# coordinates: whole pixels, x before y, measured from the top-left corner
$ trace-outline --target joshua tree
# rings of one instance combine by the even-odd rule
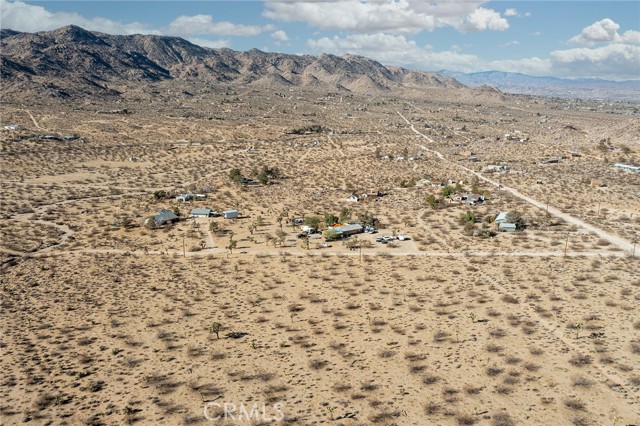
[[[580,338],[579,337],[579,333],[581,329],[582,329],[584,325],[583,322],[580,321],[575,323],[576,335],[576,339]]]
[[[469,315],[469,316],[474,324],[476,321],[476,314],[472,312]]]
[[[226,247],[230,252],[231,255],[234,248],[235,249],[237,246],[237,241],[234,240],[234,234],[235,233],[231,232],[229,234],[229,243],[227,247]]]
[[[221,328],[221,324],[218,322],[213,322],[210,327],[210,332],[216,334],[217,339],[219,339],[219,333]]]

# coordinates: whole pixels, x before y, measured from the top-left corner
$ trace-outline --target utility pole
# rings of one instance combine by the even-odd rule
[[[600,213],[600,209],[601,201],[598,201],[598,206],[597,217],[599,217]]]
[[[185,239],[184,235],[183,238],[183,257],[186,257]]]
[[[566,237],[564,253],[564,257],[566,257],[567,253],[569,237],[569,233],[567,231],[567,237]]]

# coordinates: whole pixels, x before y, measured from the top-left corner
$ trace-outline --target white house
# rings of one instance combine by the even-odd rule
[[[354,194],[352,194],[347,197],[346,198],[347,201],[354,202],[358,202],[360,201],[360,197]]]
[[[225,211],[222,212],[225,219],[236,219],[238,216],[238,211],[234,209],[233,210],[229,210]]]

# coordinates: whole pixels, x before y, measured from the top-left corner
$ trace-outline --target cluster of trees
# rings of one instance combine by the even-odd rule
[[[344,206],[340,211],[338,215],[331,213],[325,213],[324,216],[320,216],[314,215],[305,217],[304,224],[315,229],[320,229],[321,225],[327,227],[332,226],[338,223],[348,223],[353,221],[354,212],[350,209]],[[373,214],[366,211],[364,212],[357,213],[355,222],[362,224],[364,226],[372,226],[377,227],[379,220],[373,216]]]
[[[331,129],[317,124],[313,124],[315,125],[312,125],[300,128],[294,129],[289,133],[294,134],[318,133],[317,134],[323,133],[327,133],[331,132]]]
[[[282,176],[281,171],[276,167],[271,167],[264,164],[260,169],[256,168],[252,169],[251,176],[259,183],[264,185],[268,184],[271,180],[281,178]],[[237,183],[245,183],[249,181],[243,174],[239,168],[233,168],[229,173],[229,178],[232,182]]]

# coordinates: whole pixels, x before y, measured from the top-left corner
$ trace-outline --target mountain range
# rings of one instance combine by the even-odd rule
[[[456,89],[479,87],[482,93],[499,94],[492,87],[504,93],[640,102],[640,80],[618,82],[596,79],[571,80],[552,77],[534,77],[522,74],[493,71],[468,74],[448,71],[426,72],[385,65],[368,58],[349,54],[338,56],[327,54],[316,56],[264,52],[256,49],[242,52],[225,48],[215,49],[199,46],[179,37],[148,35],[112,35],[90,31],[71,25],[53,31],[33,33],[25,33],[6,29],[0,30],[0,76],[2,80],[2,98],[24,99],[33,96],[40,97],[73,98],[85,96],[126,96],[134,92],[139,93],[155,83],[170,82],[184,82],[187,87],[194,84],[209,86],[215,85],[254,86],[277,88],[296,87],[367,94],[378,94],[396,91],[418,91],[435,88]]]
[[[388,67],[368,58],[352,55],[337,56],[324,54],[317,56],[269,53],[254,49],[242,52],[224,48],[214,49],[198,46],[178,37],[147,35],[112,35],[89,31],[76,26],[68,26],[49,32],[23,33],[5,29],[0,32],[0,64],[3,96],[23,96],[28,93],[46,97],[75,97],[89,95],[105,95],[118,96],[151,83],[170,81],[209,84],[255,85],[269,87],[305,87],[361,93],[376,93],[407,89],[444,88],[460,88],[465,87],[453,78],[429,72],[413,71],[397,67]]]
[[[449,76],[470,87],[474,87],[486,85],[493,87],[505,93],[522,94],[540,96],[551,96],[565,98],[579,98],[601,100],[612,100],[639,103],[640,99],[640,80],[614,81],[593,78],[567,79],[552,77],[538,77],[517,73],[494,71],[471,73],[465,73],[446,71],[438,71],[439,74]]]

